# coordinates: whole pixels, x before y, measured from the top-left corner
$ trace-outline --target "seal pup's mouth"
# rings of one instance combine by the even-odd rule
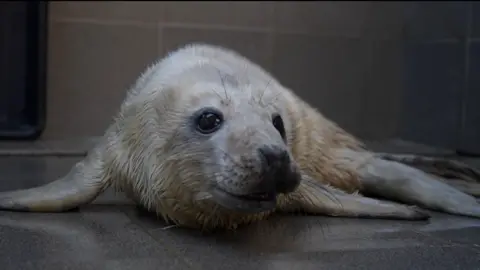
[[[276,196],[276,194],[275,193],[259,192],[261,193],[256,193],[245,195],[235,195],[231,194],[229,195],[235,196],[242,199],[252,201],[252,200],[259,201],[268,201],[275,200]]]
[[[254,213],[258,213],[266,211],[273,210],[276,206],[277,192],[265,192],[253,193],[246,195],[238,195],[230,193],[217,187],[211,189],[209,193],[212,195],[212,199],[218,204],[228,209],[243,212]]]

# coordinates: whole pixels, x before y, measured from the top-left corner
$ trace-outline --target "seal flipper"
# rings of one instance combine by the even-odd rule
[[[480,198],[480,183],[475,183],[467,182],[462,179],[447,179],[439,177],[437,179],[442,181],[455,188],[465,193],[475,197]]]
[[[83,160],[74,165],[68,174],[61,178],[42,186],[34,187],[28,189],[0,192],[0,210],[32,212],[58,212],[67,211],[92,201],[103,191],[108,187],[109,182],[102,172],[102,162],[99,158],[98,152],[96,151],[91,153]]]
[[[412,154],[398,154],[376,153],[375,156],[386,160],[399,162],[421,170],[435,176],[438,176],[438,180],[442,181],[464,192],[473,196],[480,197],[480,170],[474,168],[460,161],[447,159],[442,157],[423,156]]]
[[[414,206],[409,206],[392,202],[384,201],[365,197],[358,194],[350,194],[329,186],[324,185],[318,181],[307,176],[304,176],[298,190],[289,196],[290,200],[288,200],[286,204],[280,205],[279,210],[291,212],[300,211],[310,214],[343,217],[374,218],[385,219],[418,220],[425,220],[429,218],[429,214]]]
[[[364,164],[358,170],[363,188],[362,193],[378,196],[404,203],[413,204],[429,209],[440,211],[447,213],[472,217],[480,218],[480,205],[474,197],[459,190],[449,185],[438,179],[438,177],[427,173],[421,170],[399,162],[385,159],[382,155],[374,155],[366,159]],[[360,152],[351,151],[349,155],[361,159],[364,154]]]
[[[375,153],[376,157],[405,164],[422,170],[431,174],[448,179],[460,179],[467,182],[480,183],[480,170],[474,168],[460,161],[448,159],[447,158],[430,156],[424,156],[412,154],[399,154],[379,153]]]

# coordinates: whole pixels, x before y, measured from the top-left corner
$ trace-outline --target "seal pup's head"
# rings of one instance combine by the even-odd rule
[[[170,91],[162,102],[168,101],[168,110],[161,109],[164,128],[170,128],[172,132],[162,155],[170,160],[171,165],[168,174],[174,174],[171,180],[177,183],[168,183],[163,179],[162,189],[178,187],[178,183],[182,183],[182,192],[191,193],[193,202],[212,202],[225,210],[243,213],[258,213],[275,209],[278,195],[293,192],[302,180],[299,169],[287,145],[287,129],[291,125],[286,118],[281,99],[274,90],[274,85],[265,80],[237,73],[226,67],[221,71],[217,66],[206,64],[194,67],[168,79],[170,83],[165,91]]]

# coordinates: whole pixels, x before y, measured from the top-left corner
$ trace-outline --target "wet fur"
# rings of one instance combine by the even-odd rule
[[[184,94],[181,89],[203,79],[202,63],[215,66],[218,70],[218,78],[225,91],[211,91],[225,103],[232,101],[225,84],[233,87],[246,84],[253,85],[251,99],[247,103],[253,108],[275,106],[282,111],[287,132],[287,141],[291,153],[304,175],[304,180],[296,191],[287,195],[279,195],[277,211],[343,216],[412,219],[425,219],[429,216],[415,207],[367,198],[360,194],[382,195],[410,205],[415,204],[452,213],[480,217],[480,210],[473,197],[462,193],[454,193],[452,202],[472,203],[472,209],[443,209],[437,206],[443,202],[430,202],[428,198],[417,199],[409,197],[411,190],[406,189],[405,194],[392,191],[397,187],[405,184],[414,186],[415,177],[404,176],[404,165],[396,161],[415,166],[415,162],[408,162],[394,156],[380,156],[367,150],[362,143],[294,94],[260,67],[232,51],[218,47],[193,43],[174,52],[146,70],[129,92],[114,122],[107,130],[103,138],[88,154],[86,158],[73,167],[68,175],[45,186],[24,190],[0,193],[0,209],[23,211],[64,211],[90,202],[108,186],[113,186],[116,190],[124,192],[137,203],[167,220],[182,226],[207,229],[216,228],[232,228],[266,218],[276,210],[250,214],[230,211],[219,206],[210,200],[198,198],[203,188],[202,183],[188,180],[202,174],[201,164],[191,157],[205,155],[205,146],[183,147],[194,139],[182,133],[182,128],[185,124],[185,111],[197,102],[191,93]],[[428,183],[436,180],[422,171],[409,167],[413,172],[409,172],[425,178]],[[448,184],[438,186],[436,182],[431,190],[450,191]],[[249,137],[236,138],[239,142],[249,144]],[[264,97],[268,89],[270,96]],[[421,195],[429,192],[428,187]],[[391,181],[384,185],[385,179]],[[478,180],[478,174],[472,177]]]

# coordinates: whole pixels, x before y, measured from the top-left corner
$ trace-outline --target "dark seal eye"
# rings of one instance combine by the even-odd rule
[[[272,116],[272,122],[274,126],[278,131],[282,137],[284,140],[286,135],[284,124],[282,119],[280,115],[276,114]]]
[[[213,110],[206,110],[199,114],[199,115],[196,120],[196,129],[200,132],[204,134],[209,134],[214,132],[219,129],[223,121],[223,117],[222,117],[221,113],[217,112]]]

